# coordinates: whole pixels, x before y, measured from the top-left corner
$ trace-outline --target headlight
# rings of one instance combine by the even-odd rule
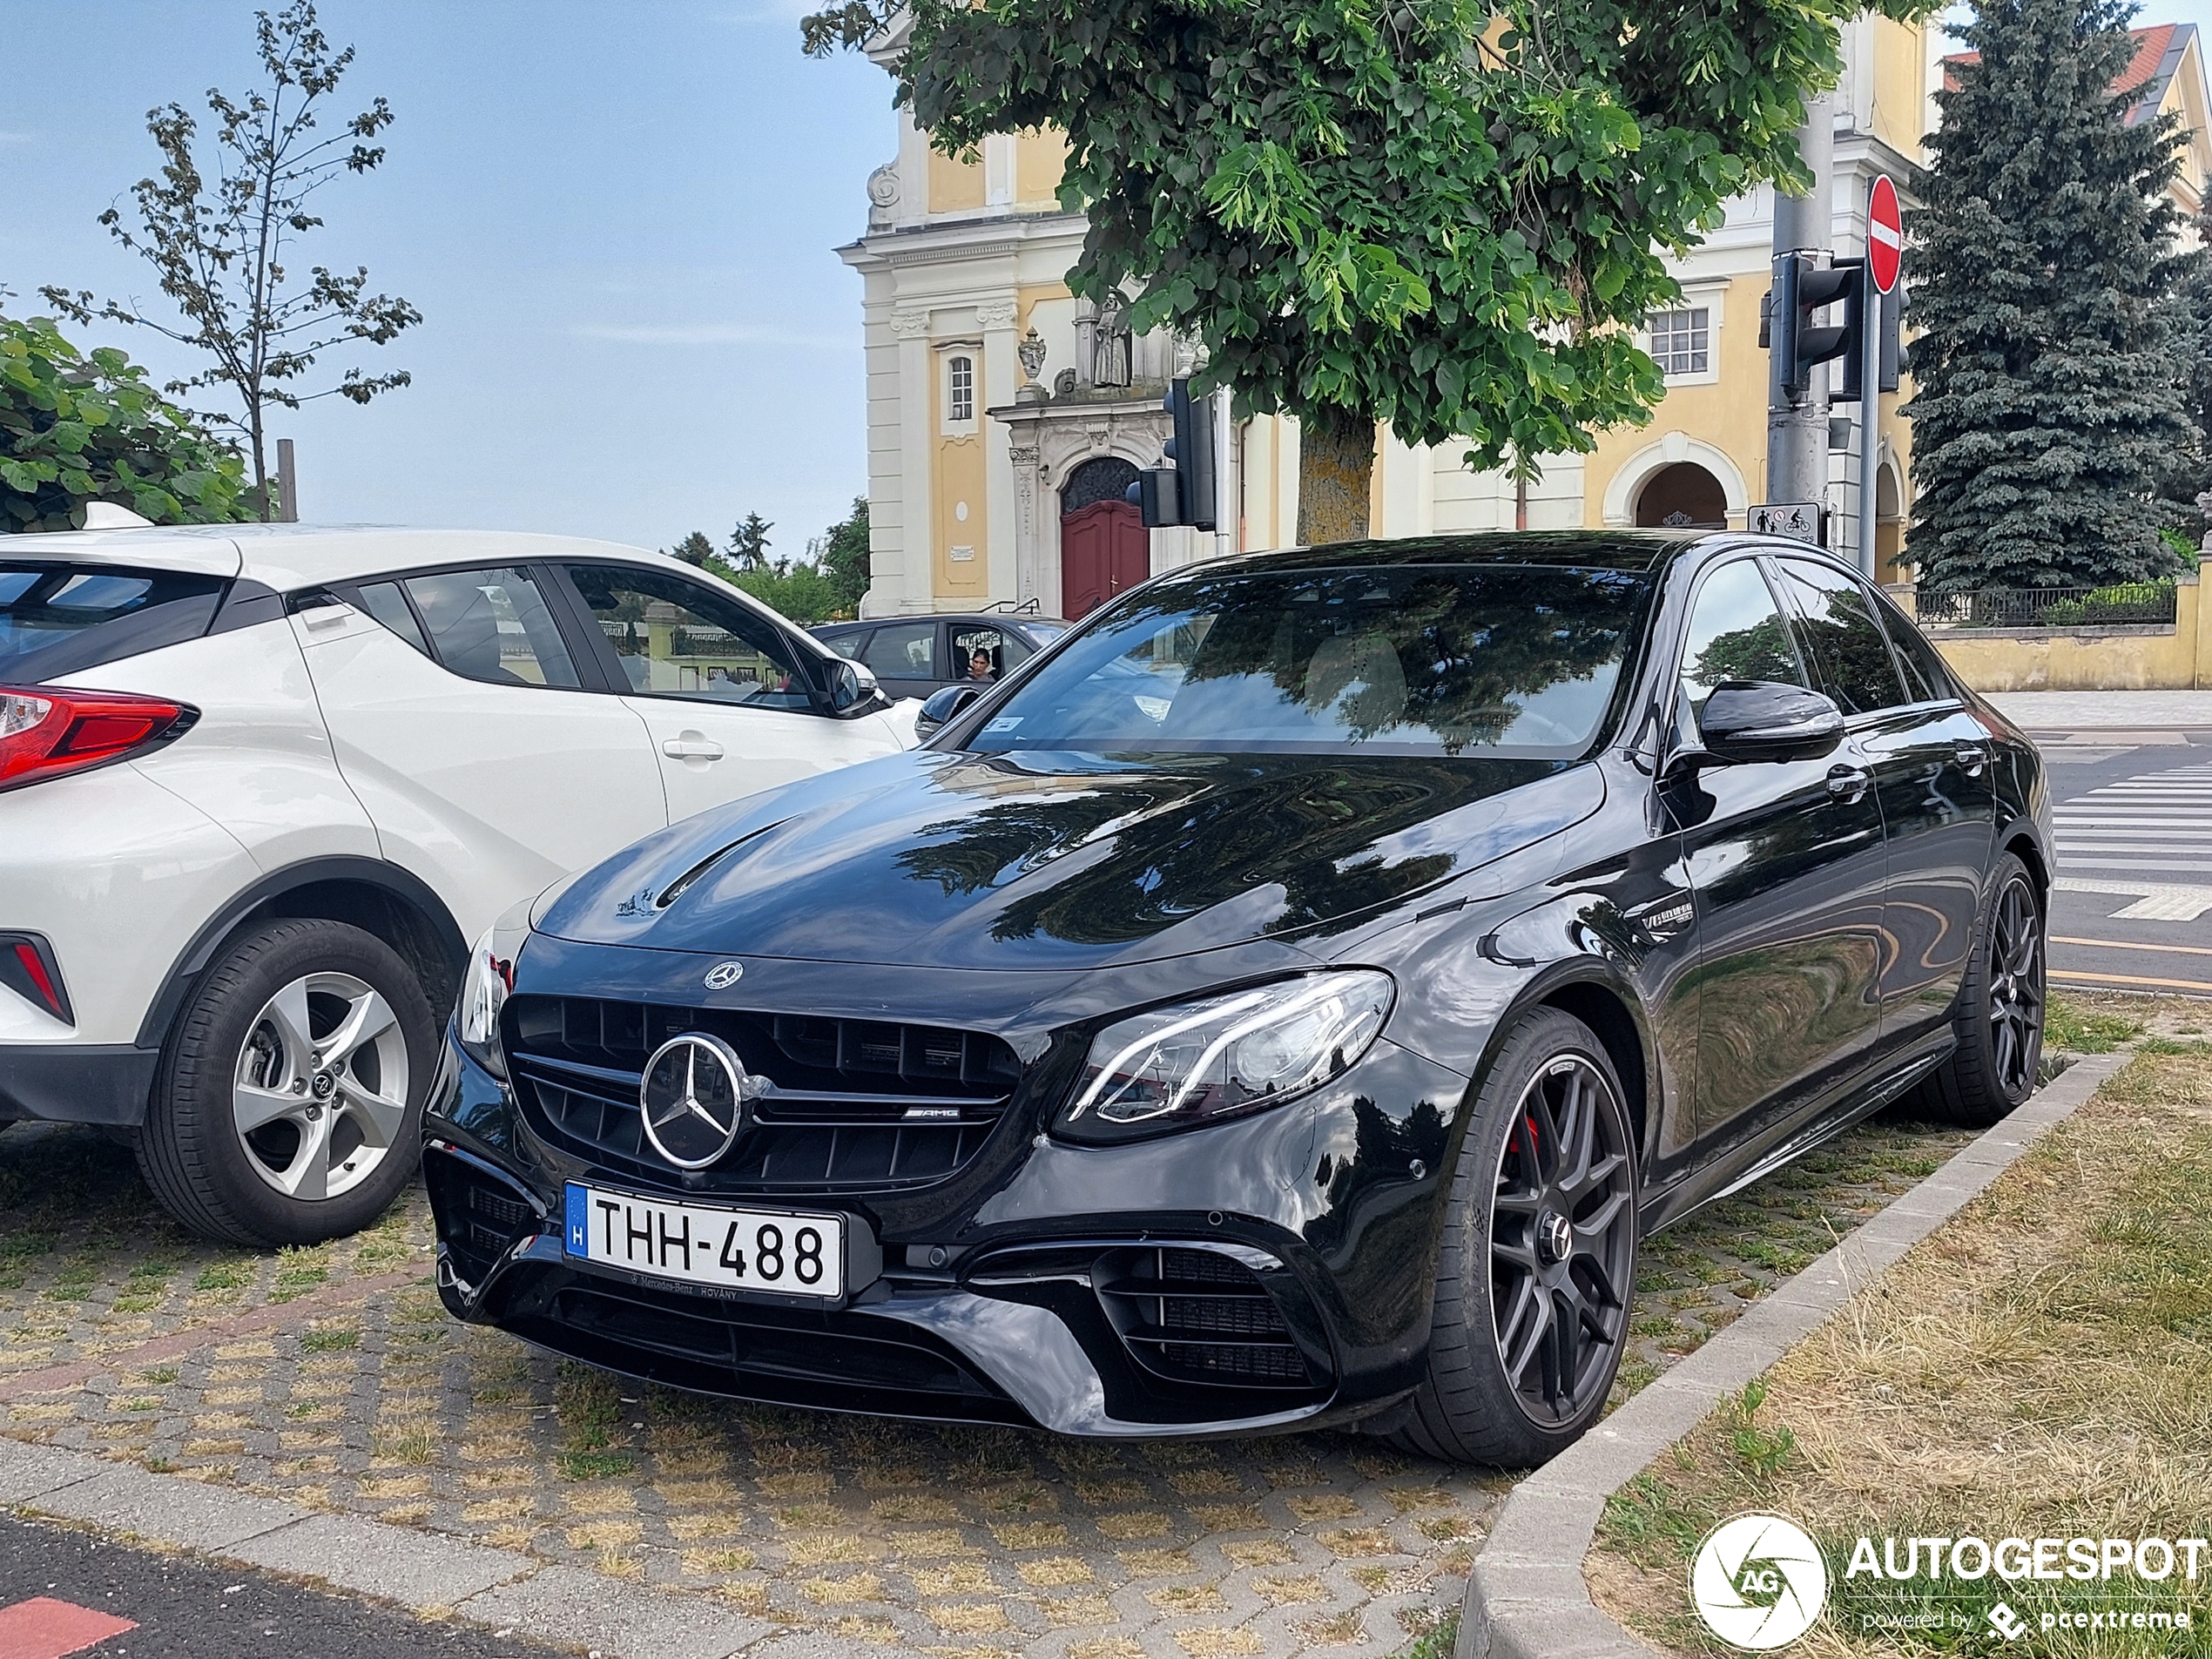
[[[1394,986],[1388,975],[1375,970],[1346,970],[1298,978],[1230,995],[1159,1008],[1118,1022],[1096,1035],[1072,1104],[1062,1113],[1056,1128],[1065,1137],[1096,1143],[1113,1143],[1235,1116],[1282,1103],[1330,1080],[1357,1062],[1377,1037],[1393,1003]]]
[[[511,934],[502,938],[502,929],[496,925],[484,933],[471,954],[455,1012],[456,1035],[463,1050],[487,1071],[503,1080],[507,1071],[499,1042],[498,1024],[500,1012],[513,984],[514,966],[511,956],[502,956],[498,950],[502,944],[513,948]]]

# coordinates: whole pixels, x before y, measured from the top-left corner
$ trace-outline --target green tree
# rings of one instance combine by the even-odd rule
[[[869,509],[867,496],[855,496],[849,516],[829,529],[808,548],[811,558],[827,576],[832,584],[834,612],[848,617],[855,616],[871,583]]]
[[[251,516],[243,505],[244,462],[234,448],[212,436],[196,417],[164,399],[122,351],[107,347],[84,354],[46,318],[19,320],[0,314],[0,531],[57,530],[82,526],[84,505],[95,500],[123,505],[158,523],[227,522]]]
[[[1692,246],[1730,197],[1763,180],[1803,178],[1792,137],[1807,93],[1836,78],[1840,23],[1861,10],[1858,0],[1591,0],[1573,7],[1527,0],[852,0],[803,21],[808,52],[860,45],[904,13],[896,94],[943,153],[970,154],[987,135],[1054,126],[1069,145],[1060,200],[1089,216],[1088,239],[1069,286],[1094,300],[1136,287],[1132,327],[1169,326],[1203,342],[1209,358],[1200,387],[1226,381],[1245,412],[1289,411],[1302,421],[1301,540],[1364,535],[1377,418],[1417,444],[1471,440],[1470,462],[1533,474],[1534,456],[1592,448],[1595,428],[1646,420],[1665,387],[1631,329],[1678,293],[1663,260]],[[1922,15],[1931,0],[1877,0],[1891,17]]]
[[[2169,528],[2168,533],[2185,566],[2195,562],[2203,536],[2212,527],[2212,514],[2198,499],[2212,490],[2212,260],[2198,258],[2180,283],[2168,347],[2182,387],[2185,412],[2192,430],[2188,442],[2164,458],[2159,485]],[[2212,246],[2212,209],[2200,215],[2196,228],[2200,246]]]
[[[689,533],[672,548],[665,550],[670,556],[698,567],[705,567],[716,556],[712,542],[702,532],[696,529]]]
[[[2192,436],[2173,352],[2177,291],[2202,258],[2176,250],[2177,213],[2167,192],[2179,165],[2177,124],[2169,117],[2128,123],[2133,95],[2112,90],[2133,55],[2127,0],[1985,0],[1962,33],[1979,57],[1957,66],[1955,87],[1938,93],[1941,127],[1929,140],[1936,161],[1909,229],[1913,239],[1912,469],[1918,488],[1907,553],[1934,588],[2089,586],[2152,577],[2173,566],[2155,488],[2167,457],[2187,449]]]
[[[365,405],[379,394],[410,384],[406,370],[370,376],[354,367],[320,391],[297,389],[325,352],[345,344],[382,346],[422,317],[405,299],[368,293],[366,266],[347,274],[317,264],[300,286],[287,249],[325,221],[308,210],[311,199],[343,172],[366,173],[381,164],[385,148],[368,143],[395,118],[382,97],[327,137],[317,136],[320,103],[334,91],[355,53],[332,51],[310,0],[294,0],[275,16],[256,12],[258,52],[268,84],[236,101],[213,88],[206,95],[216,136],[204,170],[195,117],[176,102],[149,111],[146,125],[164,160],[161,173],[132,187],[140,226],[132,229],[113,206],[98,219],[124,246],[146,259],[180,317],[173,325],[148,315],[139,306],[48,286],[41,293],[64,316],[81,324],[97,318],[148,328],[212,358],[207,368],[166,387],[172,395],[218,384],[233,388],[240,413],[209,416],[245,435],[261,517],[274,517],[266,455],[266,411],[335,395]]]
[[[730,538],[727,563],[738,570],[752,570],[760,569],[768,563],[769,533],[774,526],[754,511],[736,525]]]

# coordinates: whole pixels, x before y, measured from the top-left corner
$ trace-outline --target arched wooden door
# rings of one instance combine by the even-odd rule
[[[1137,508],[1124,498],[1127,488],[1136,481],[1136,469],[1124,459],[1099,456],[1075,469],[1062,489],[1062,607],[1064,617],[1076,618],[1150,576],[1150,542]]]

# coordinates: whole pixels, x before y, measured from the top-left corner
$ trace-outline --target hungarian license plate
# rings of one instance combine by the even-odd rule
[[[572,1258],[688,1285],[833,1299],[843,1295],[845,1219],[839,1216],[682,1204],[571,1183],[565,1184],[565,1252]]]

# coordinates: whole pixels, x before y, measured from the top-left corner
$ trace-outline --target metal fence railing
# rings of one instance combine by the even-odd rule
[[[1922,626],[2001,629],[2175,624],[2177,590],[2170,582],[2117,584],[2098,588],[1995,589],[1943,591],[1921,587],[1915,596],[1917,616]]]

